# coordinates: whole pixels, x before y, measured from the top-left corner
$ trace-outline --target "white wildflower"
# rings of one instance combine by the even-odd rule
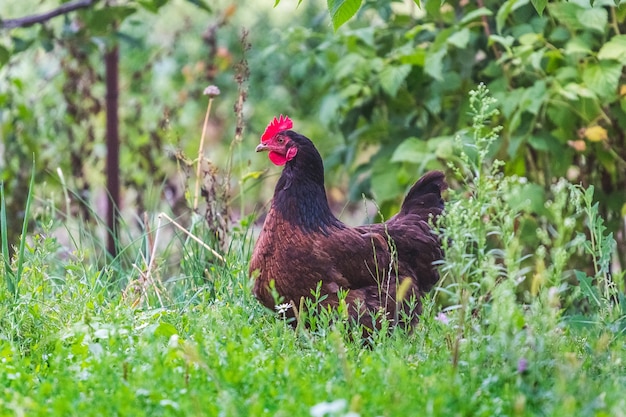
[[[275,306],[276,311],[280,314],[284,315],[291,307],[291,304],[289,303],[282,303],[284,304],[279,304]]]
[[[111,331],[109,329],[105,328],[99,328],[93,333],[93,337],[99,339],[108,339],[110,336]]]
[[[331,402],[325,402],[319,403],[311,407],[310,411],[311,417],[323,417],[329,414],[333,415],[334,414],[342,412],[346,409],[347,405],[347,400],[343,399],[338,399]]]
[[[178,334],[175,334],[171,335],[168,341],[168,346],[170,349],[174,349],[178,347],[179,347],[179,336]]]
[[[181,409],[180,408],[179,404],[176,402],[168,399],[164,399],[159,402],[159,403],[162,407],[169,408],[167,407],[177,410]]]

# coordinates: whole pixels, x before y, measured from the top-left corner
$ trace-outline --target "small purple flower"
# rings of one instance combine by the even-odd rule
[[[525,358],[521,358],[518,360],[517,369],[518,373],[521,373],[519,374],[526,372],[528,368],[528,360]]]
[[[439,321],[444,324],[446,325],[449,324],[449,320],[445,313],[441,312],[435,317],[435,320]]]
[[[203,93],[204,95],[208,95],[212,97],[214,97],[220,94],[220,91],[218,87],[214,85],[208,85],[210,86],[206,87]]]

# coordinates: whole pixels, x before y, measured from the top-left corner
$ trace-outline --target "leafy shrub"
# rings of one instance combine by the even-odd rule
[[[283,37],[284,55],[274,50],[275,66],[269,66],[267,71],[278,75],[282,88],[299,87],[292,94],[290,112],[306,119],[321,119],[322,126],[306,126],[325,152],[329,170],[344,165],[349,167],[351,198],[357,201],[363,193],[377,197],[385,216],[394,212],[400,195],[422,170],[442,167],[456,158],[453,149],[454,136],[468,124],[469,91],[481,82],[487,85],[499,104],[499,122],[503,127],[500,137],[488,151],[506,163],[499,169],[507,175],[527,178],[540,207],[559,177],[594,188],[594,200],[620,248],[624,248],[624,209],[626,202],[626,145],[625,138],[626,118],[623,69],[626,48],[623,39],[626,6],[612,1],[572,2],[545,2],[487,0],[482,2],[422,2],[425,13],[414,7],[395,7],[394,2],[365,2],[357,18],[331,35],[319,27],[289,29]],[[615,252],[622,271],[626,265],[625,251]],[[356,2],[329,2],[338,7]],[[331,131],[341,130],[342,141]]]
[[[598,215],[598,204],[593,201],[593,187],[585,189],[561,179],[544,195],[542,189],[516,176],[505,177],[500,173],[501,161],[488,159],[489,151],[497,140],[500,128],[490,126],[497,116],[496,101],[490,96],[486,86],[482,85],[470,93],[470,106],[473,122],[469,142],[459,142],[462,164],[452,167],[463,187],[452,194],[444,216],[442,238],[447,258],[442,267],[443,276],[440,291],[449,297],[448,301],[458,305],[470,298],[475,305],[471,308],[480,308],[482,304],[492,305],[495,288],[507,281],[521,303],[530,303],[534,297],[549,297],[550,304],[566,311],[568,315],[579,314],[582,307],[590,307],[593,313],[605,318],[615,313],[614,303],[623,291],[620,276],[611,273],[611,260],[616,249],[614,236],[607,232],[603,219]]]

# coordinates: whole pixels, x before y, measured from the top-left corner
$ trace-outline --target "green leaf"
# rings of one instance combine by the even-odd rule
[[[584,272],[577,270],[574,271],[577,280],[579,283],[581,291],[586,298],[591,301],[599,307],[602,305],[597,287],[593,283],[593,279]]]
[[[459,23],[460,25],[464,25],[471,22],[476,19],[483,16],[492,16],[493,14],[494,13],[484,7],[474,10],[463,17],[461,21]]]
[[[173,335],[178,333],[177,329],[171,324],[163,321],[161,321],[156,328],[154,332],[155,337],[156,336],[163,336],[168,338],[172,336]]]
[[[455,140],[454,136],[440,136],[438,137],[430,138],[427,143],[428,143],[428,148],[432,157],[433,152],[435,157],[444,160],[448,160],[454,156],[455,148]],[[430,159],[435,159],[431,157]]]
[[[556,3],[549,3],[547,7],[551,15],[559,22],[567,27],[570,31],[574,31],[583,29],[586,27],[579,20],[578,13],[584,10],[582,7],[577,4],[568,2],[560,2]]]
[[[361,0],[327,0],[328,9],[333,23],[334,30],[336,30],[354,16],[361,6]]]
[[[508,36],[504,37],[499,35],[489,35],[488,45],[491,46],[494,44],[498,44],[502,46],[508,51],[509,51],[511,47],[515,42],[515,38],[512,36]]]
[[[418,24],[407,30],[404,34],[404,38],[408,40],[412,40],[418,35],[423,32],[433,32],[437,31],[436,25],[431,22],[425,22],[421,24]]]
[[[398,66],[390,65],[386,65],[380,73],[380,83],[383,90],[391,97],[395,97],[400,87],[410,72],[411,70],[411,65],[406,64]]]
[[[379,203],[385,201],[392,200],[403,192],[403,188],[399,183],[400,165],[392,163],[384,158],[379,158],[374,164],[372,168],[371,183],[371,187]]]
[[[577,18],[578,18],[584,27],[594,30],[600,33],[604,33],[606,27],[608,23],[608,12],[603,8],[593,8],[591,9],[581,10],[576,13]]]
[[[347,78],[348,79],[353,80],[354,78],[355,69],[367,68],[368,63],[364,56],[355,53],[350,53],[345,55],[338,61],[336,66],[337,70],[333,74],[335,80],[339,81]]]
[[[160,8],[164,6],[167,2],[167,0],[139,0],[138,3],[145,9],[152,13],[157,13]]]
[[[208,12],[211,12],[212,10],[210,6],[203,0],[185,0],[188,2],[198,7],[199,8]]]
[[[47,26],[41,26],[38,36],[39,41],[43,49],[47,52],[53,52],[55,45],[55,37],[54,32],[50,30]]]
[[[507,0],[498,10],[496,16],[496,29],[497,33],[502,34],[502,31],[509,16],[512,13],[516,10],[528,4],[528,0]]]
[[[1,44],[0,46],[0,68],[9,62],[10,56],[11,55],[9,50],[3,46]]]
[[[427,54],[424,71],[433,78],[437,80],[443,80],[442,71],[443,73],[443,58],[446,54],[447,50],[443,49],[443,48],[436,52]]]
[[[435,16],[439,16],[441,13],[441,8],[445,2],[445,0],[428,0],[430,1],[425,1],[424,5],[424,9],[427,15]]]
[[[592,46],[590,40],[586,38],[582,37],[574,37],[570,40],[569,40],[565,46],[565,51],[566,55],[581,54],[584,56],[588,55],[592,53]]]
[[[533,148],[540,151],[554,151],[559,152],[560,144],[554,137],[547,133],[539,133],[541,134],[531,135],[528,139],[528,144]]]
[[[412,162],[414,163],[424,158],[428,153],[428,146],[427,142],[415,137],[410,137],[403,141],[395,150],[391,158],[391,162]]]
[[[397,56],[397,59],[400,63],[405,64],[410,64],[416,66],[422,67],[425,65],[426,55],[426,50],[419,48],[412,48],[412,52]]]
[[[620,62],[624,65],[626,65],[626,35],[619,35],[613,37],[606,43],[601,47],[598,53],[598,59],[603,60],[616,60]]]
[[[577,100],[582,97],[585,98],[595,98],[596,96],[594,92],[580,84],[571,82],[573,83],[569,83],[562,88],[558,88],[557,91],[560,94],[570,100]]]
[[[449,44],[453,45],[459,49],[465,49],[470,41],[470,30],[467,28],[465,28],[451,35],[447,40]]]
[[[263,175],[265,171],[251,171],[253,172],[249,172],[242,176],[241,180],[242,184],[251,179],[255,180],[259,178]]]
[[[547,4],[547,0],[531,0],[531,2],[535,9],[539,15],[542,15],[545,8]]]
[[[14,36],[12,36],[11,39],[13,43],[13,49],[12,53],[15,54],[22,52],[26,50],[34,43],[34,39],[25,39],[20,37]]]
[[[616,61],[609,61],[605,60],[598,63],[599,64],[592,63],[584,70],[582,78],[586,86],[597,94],[601,98],[607,99],[616,95],[620,77],[622,72],[622,64]]]
[[[366,45],[372,48],[372,49],[376,48],[376,44],[377,40],[375,38],[375,30],[371,27],[367,27],[365,28],[361,28],[349,31],[349,35],[355,37],[360,40]]]
[[[532,87],[527,88],[522,95],[520,99],[521,104],[520,105],[524,110],[534,115],[537,115],[541,107],[546,100],[547,102],[548,97],[546,93],[546,85],[545,81],[541,80],[534,83]]]
[[[340,97],[344,99],[347,99],[354,96],[358,96],[362,91],[362,89],[363,89],[361,84],[353,83],[355,84],[350,84],[340,91]]]
[[[105,35],[110,33],[112,27],[121,22],[127,17],[135,13],[136,11],[135,7],[121,6],[111,6],[101,9],[95,10],[85,15],[86,19],[86,24],[94,35]]]

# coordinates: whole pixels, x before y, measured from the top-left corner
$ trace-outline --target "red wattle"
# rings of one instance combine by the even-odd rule
[[[278,166],[280,166],[284,165],[287,161],[286,157],[285,156],[273,151],[270,151],[268,156],[271,162]]]

